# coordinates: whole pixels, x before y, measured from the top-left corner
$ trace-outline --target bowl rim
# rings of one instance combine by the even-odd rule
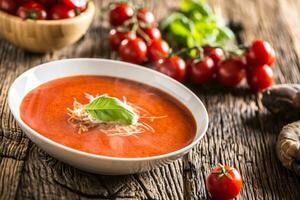
[[[37,20],[25,19],[25,20],[19,17],[8,13],[4,11],[0,10],[0,17],[1,15],[4,17],[8,18],[13,21],[19,23],[34,23],[38,25],[58,25],[71,24],[78,21],[82,19],[90,16],[90,15],[94,16],[95,12],[96,9],[93,1],[88,1],[87,9],[79,15],[72,18],[55,20],[48,20],[50,19],[42,20]]]
[[[127,162],[131,161],[135,162],[142,161],[148,161],[164,159],[178,155],[180,155],[193,148],[203,137],[207,131],[209,122],[208,114],[205,106],[199,98],[188,88],[184,85],[170,77],[164,74],[157,71],[134,64],[129,63],[125,62],[108,59],[92,58],[73,58],[69,59],[65,59],[53,61],[37,65],[27,70],[20,75],[14,80],[9,89],[8,94],[8,103],[10,110],[13,115],[15,120],[24,128],[39,139],[51,144],[56,148],[60,148],[71,153],[96,159],[100,159],[112,161],[120,161]],[[204,123],[200,126],[204,126],[198,137],[196,135],[192,142],[186,146],[177,150],[164,154],[154,156],[142,157],[132,157],[134,158],[126,157],[117,157],[101,155],[90,153],[72,148],[59,143],[44,136],[33,129],[22,120],[20,116],[16,113],[13,105],[11,101],[12,97],[12,91],[17,81],[21,79],[32,72],[41,68],[49,68],[49,64],[61,63],[67,61],[95,61],[117,63],[123,65],[128,65],[128,66],[141,69],[145,71],[145,73],[150,72],[155,74],[174,83],[185,90],[190,93],[193,98],[201,105],[204,111],[203,113]],[[166,93],[170,94],[167,90],[161,89]],[[150,83],[148,85],[153,87]]]

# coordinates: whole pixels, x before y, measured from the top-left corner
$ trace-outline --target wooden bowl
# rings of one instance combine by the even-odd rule
[[[0,11],[0,35],[7,40],[17,46],[32,52],[42,53],[54,51],[70,45],[74,43],[80,39],[87,31],[92,22],[94,16],[95,10],[95,6],[93,2],[89,2],[87,10],[80,15],[74,18],[69,19],[55,20],[24,20],[18,17],[8,14],[4,12]]]

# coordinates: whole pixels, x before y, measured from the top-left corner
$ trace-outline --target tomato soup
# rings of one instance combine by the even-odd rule
[[[24,122],[33,129],[44,136],[56,142],[75,149],[86,152],[100,155],[116,157],[144,157],[160,155],[175,151],[191,143],[195,137],[196,129],[196,123],[191,113],[186,107],[173,97],[166,93],[153,87],[137,82],[124,79],[102,76],[72,76],[58,79],[45,83],[34,89],[25,96],[22,102],[20,109],[21,117]],[[147,111],[153,116],[165,116],[154,120],[151,120],[142,118],[138,120],[142,123],[144,122],[150,126],[152,131],[144,131],[144,132],[127,136],[119,135],[109,135],[96,128],[92,128],[80,134],[77,129],[69,120],[67,109],[72,107],[75,99],[79,102],[88,103],[85,93],[93,95],[109,94],[111,96],[121,99],[125,97],[127,101]]]

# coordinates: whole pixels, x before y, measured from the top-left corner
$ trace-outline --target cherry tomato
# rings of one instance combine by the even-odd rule
[[[118,3],[116,4],[115,4],[111,10],[110,9],[109,16],[110,24],[113,26],[118,26],[123,24],[124,22],[132,17],[134,13],[134,11],[128,4],[124,3]]]
[[[271,67],[267,65],[263,65],[261,66],[255,67],[247,71],[247,81],[251,89],[256,92],[260,92],[263,91],[269,87],[273,84],[274,74],[273,76],[273,71]]]
[[[170,57],[161,59],[156,63],[155,68],[156,70],[165,74],[177,80],[178,81],[182,81],[185,79],[186,73],[186,66],[184,60],[178,56],[174,56]]]
[[[16,0],[16,2],[20,5],[30,1],[32,0]]]
[[[153,39],[155,40],[151,40],[147,45],[147,55],[149,60],[154,63],[155,62],[157,62],[160,58],[164,58],[168,56],[169,55],[169,51],[170,49],[168,43],[161,39]]]
[[[137,13],[137,17],[139,21],[141,26],[142,26],[142,28],[152,27],[156,26],[156,21],[153,13],[146,8],[142,8],[140,9],[139,9]]]
[[[138,64],[142,63],[146,58],[147,52],[147,47],[145,43],[142,39],[137,37],[138,38],[131,38],[123,40],[119,48],[119,54],[122,60],[133,63]]]
[[[63,4],[56,4],[51,8],[50,13],[50,18],[54,20],[64,19],[71,18],[75,17],[76,15],[75,11],[74,9],[67,6]]]
[[[185,60],[186,66],[186,74],[189,75],[190,75],[191,71],[191,67],[193,63],[194,60],[191,58],[189,58]]]
[[[161,33],[159,29],[154,27],[148,27],[150,28],[146,28],[142,30],[149,38],[150,39],[161,39]]]
[[[78,9],[80,11],[84,11],[86,9],[87,5],[87,0],[63,0],[63,3],[68,6],[74,9]]]
[[[57,4],[57,0],[38,0],[38,2],[39,2],[45,6],[47,8],[49,6],[51,6],[55,4],[56,2]]]
[[[217,78],[220,83],[226,86],[235,86],[239,84],[245,77],[245,69],[246,67],[242,60],[233,57],[219,63],[217,74]]]
[[[220,48],[219,48],[208,47],[204,48],[204,55],[211,57],[216,65],[225,58],[224,51]]]
[[[17,2],[16,4],[15,0],[0,0],[0,10],[2,10],[11,14],[15,14],[16,10],[17,10]]]
[[[217,67],[214,63],[213,59],[207,56],[206,56],[201,60],[197,61],[193,61],[191,65],[189,77],[192,82],[196,84],[202,84],[208,81],[214,75],[216,71],[216,67]]]
[[[18,9],[17,12],[17,16],[18,16],[24,19],[30,19],[39,20],[43,20],[47,18],[47,13],[43,5],[37,2],[33,1],[30,1],[26,3],[21,5]]]
[[[115,29],[111,29],[113,30],[110,30],[109,35],[109,44],[112,49],[117,51],[118,50],[121,43],[124,39],[132,38],[136,37],[134,33],[132,32],[120,32]]]
[[[271,45],[267,42],[262,40],[255,40],[250,47],[246,53],[247,64],[251,65],[252,66],[258,66],[267,64],[267,65],[271,66],[275,61],[275,52]]]
[[[220,200],[227,200],[235,198],[240,192],[242,188],[243,183],[242,178],[240,174],[236,169],[231,167],[227,165],[223,166],[224,165],[220,165],[215,167],[214,167],[211,172],[208,176],[206,180],[206,183],[207,189],[213,199]]]

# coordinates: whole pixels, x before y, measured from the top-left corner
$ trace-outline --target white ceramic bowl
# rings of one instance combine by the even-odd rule
[[[205,133],[208,126],[208,115],[205,107],[198,97],[182,84],[156,71],[139,66],[123,62],[101,59],[69,59],[46,63],[33,68],[25,72],[16,79],[10,88],[8,96],[8,101],[11,111],[17,122],[21,128],[31,140],[41,148],[54,157],[77,168],[87,171],[95,173],[115,175],[137,173],[153,169],[154,168],[171,162],[179,158],[185,154],[198,143]],[[74,75],[103,75],[124,78],[147,84],[160,89],[170,94],[184,104],[192,113],[196,121],[197,127],[197,133],[192,143],[185,147],[176,151],[170,153],[157,156],[137,158],[120,158],[97,155],[76,150],[60,144],[45,137],[32,129],[20,119],[20,105],[23,98],[28,92],[40,85],[48,81],[62,77]]]

